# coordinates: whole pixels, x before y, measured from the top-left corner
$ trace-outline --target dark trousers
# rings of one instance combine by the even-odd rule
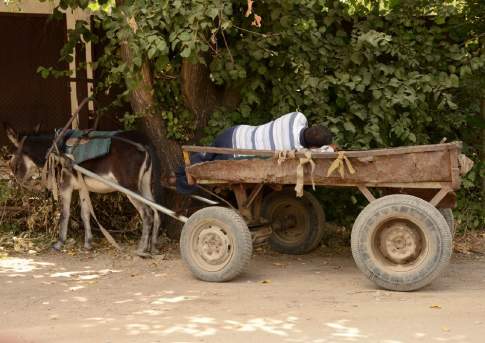
[[[184,166],[179,166],[176,172],[176,188],[178,193],[185,194],[190,194],[196,191],[197,187],[192,185],[188,185]],[[226,129],[216,136],[215,140],[211,146],[213,147],[228,148],[233,148],[232,140],[234,131],[236,127],[231,127]],[[225,160],[234,158],[234,156],[225,154],[205,153],[193,153],[190,158],[191,164],[206,162],[216,160]]]

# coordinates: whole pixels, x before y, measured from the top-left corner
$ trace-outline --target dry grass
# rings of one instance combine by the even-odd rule
[[[454,250],[457,252],[467,254],[475,253],[476,254],[485,254],[485,233],[482,231],[471,231],[458,236],[455,239],[454,246]]]
[[[10,179],[3,160],[0,165],[0,253],[13,252],[26,252],[35,253],[49,249],[56,240],[58,234],[60,213],[58,205],[46,191],[36,192],[20,187]],[[137,213],[127,199],[119,193],[105,195],[92,194],[92,201],[98,218],[101,222],[114,236],[117,241],[125,243],[130,243],[138,240],[141,231],[141,222]],[[71,206],[71,216],[68,235],[69,239],[65,249],[72,252],[81,249],[84,235],[84,230],[80,216],[77,196],[75,193]],[[94,239],[97,249],[103,249],[108,247],[100,232],[92,220]]]
[[[34,192],[20,187],[9,178],[9,172],[4,159],[0,159],[0,259],[5,253],[14,252],[35,253],[48,250],[57,239],[60,213],[58,205],[47,192]],[[92,201],[97,216],[101,222],[114,236],[118,242],[126,244],[135,244],[141,234],[141,222],[139,216],[125,196],[119,193],[107,194],[109,195],[92,194]],[[82,248],[84,231],[80,216],[77,196],[74,196],[71,208],[71,217],[68,234],[70,238],[66,244],[66,252],[73,254],[79,252]],[[455,236],[455,252],[467,254],[474,253],[485,254],[485,233],[481,231],[472,231]],[[322,247],[348,247],[350,238],[350,230],[328,223]],[[93,224],[93,232],[95,236],[95,245],[98,250],[107,250],[111,248]]]

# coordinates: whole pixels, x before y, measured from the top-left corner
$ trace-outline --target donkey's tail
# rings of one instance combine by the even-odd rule
[[[151,143],[146,146],[150,159],[151,163],[151,182],[152,192],[154,199],[155,203],[162,204],[162,196],[161,173],[161,165],[160,160],[157,155],[155,149]]]

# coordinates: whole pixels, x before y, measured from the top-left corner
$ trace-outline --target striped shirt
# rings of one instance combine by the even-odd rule
[[[307,127],[308,123],[306,118],[301,112],[293,112],[282,116],[275,120],[260,126],[239,125],[234,130],[232,137],[232,147],[236,149],[274,150],[294,150],[303,149],[300,139],[301,130]]]

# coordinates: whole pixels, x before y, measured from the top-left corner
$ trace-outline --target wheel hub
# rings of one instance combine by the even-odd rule
[[[274,230],[287,231],[293,229],[298,229],[297,225],[297,220],[294,215],[286,215],[288,216],[279,217],[274,220],[272,224]]]
[[[284,204],[277,207],[271,215],[273,233],[277,235],[280,240],[293,243],[299,241],[304,236],[306,228],[306,224],[309,219],[304,207],[299,204]]]
[[[391,226],[384,228],[381,234],[380,241],[380,249],[383,255],[392,262],[399,264],[403,264],[415,260],[419,254],[421,247],[420,237],[414,229],[402,223],[396,223]]]
[[[229,256],[230,247],[230,243],[228,238],[222,229],[218,227],[214,226],[209,227],[204,229],[200,232],[197,247],[200,257],[208,263],[214,265],[220,264],[222,262]]]

